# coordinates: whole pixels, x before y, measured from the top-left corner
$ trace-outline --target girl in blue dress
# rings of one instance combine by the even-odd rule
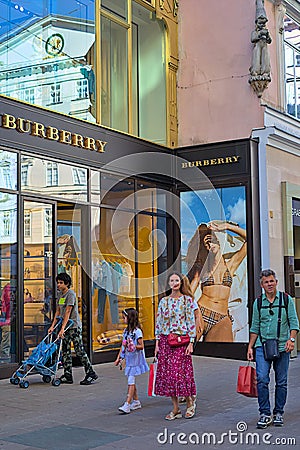
[[[138,312],[133,308],[128,308],[122,311],[123,319],[127,325],[124,331],[122,345],[117,358],[114,364],[121,366],[123,359],[125,359],[126,365],[125,374],[128,378],[128,387],[127,398],[124,404],[118,410],[124,414],[128,414],[133,410],[141,408],[141,404],[138,398],[137,390],[135,381],[135,377],[148,371],[149,368],[145,358],[143,336],[138,317]]]

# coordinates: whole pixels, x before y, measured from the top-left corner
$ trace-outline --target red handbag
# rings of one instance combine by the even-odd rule
[[[241,366],[239,367],[237,383],[237,392],[248,397],[258,397],[257,388],[257,384],[256,371],[255,367],[251,366],[249,363],[247,366]]]
[[[188,345],[190,342],[190,337],[187,335],[179,335],[174,333],[170,333],[167,337],[168,343],[170,346],[171,347],[178,347]]]

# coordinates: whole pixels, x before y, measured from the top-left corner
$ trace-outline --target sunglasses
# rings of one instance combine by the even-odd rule
[[[269,314],[273,316],[274,314],[273,307],[273,303],[270,303],[269,306]]]

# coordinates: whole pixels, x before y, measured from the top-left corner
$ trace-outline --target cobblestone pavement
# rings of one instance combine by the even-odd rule
[[[74,368],[75,384],[56,387],[42,382],[40,375],[33,375],[29,378],[30,384],[29,389],[21,389],[5,380],[0,380],[1,402],[0,450],[44,449],[49,450],[96,450],[129,449],[133,450],[166,448],[179,449],[183,448],[258,449],[268,449],[270,445],[288,448],[300,448],[300,410],[299,406],[300,394],[300,353],[297,358],[293,358],[290,364],[288,401],[286,406],[285,425],[281,428],[271,426],[266,430],[256,430],[256,422],[258,417],[257,400],[245,397],[236,393],[236,383],[238,367],[246,363],[240,361],[203,357],[194,357],[194,366],[198,392],[197,397],[197,409],[195,417],[189,420],[183,418],[169,422],[163,418],[172,409],[170,399],[161,397],[149,398],[147,394],[148,374],[138,377],[137,382],[142,408],[127,415],[119,414],[118,408],[124,401],[127,387],[125,375],[111,363],[94,366],[99,376],[98,380],[90,386],[80,386],[79,381],[84,377],[83,368]],[[274,380],[272,375],[271,388],[272,398],[274,394]]]

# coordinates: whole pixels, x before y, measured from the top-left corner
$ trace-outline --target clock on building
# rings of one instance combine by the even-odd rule
[[[58,33],[51,35],[47,40],[45,45],[45,49],[48,54],[52,56],[54,56],[58,55],[62,52],[64,45],[64,39],[62,35]]]

